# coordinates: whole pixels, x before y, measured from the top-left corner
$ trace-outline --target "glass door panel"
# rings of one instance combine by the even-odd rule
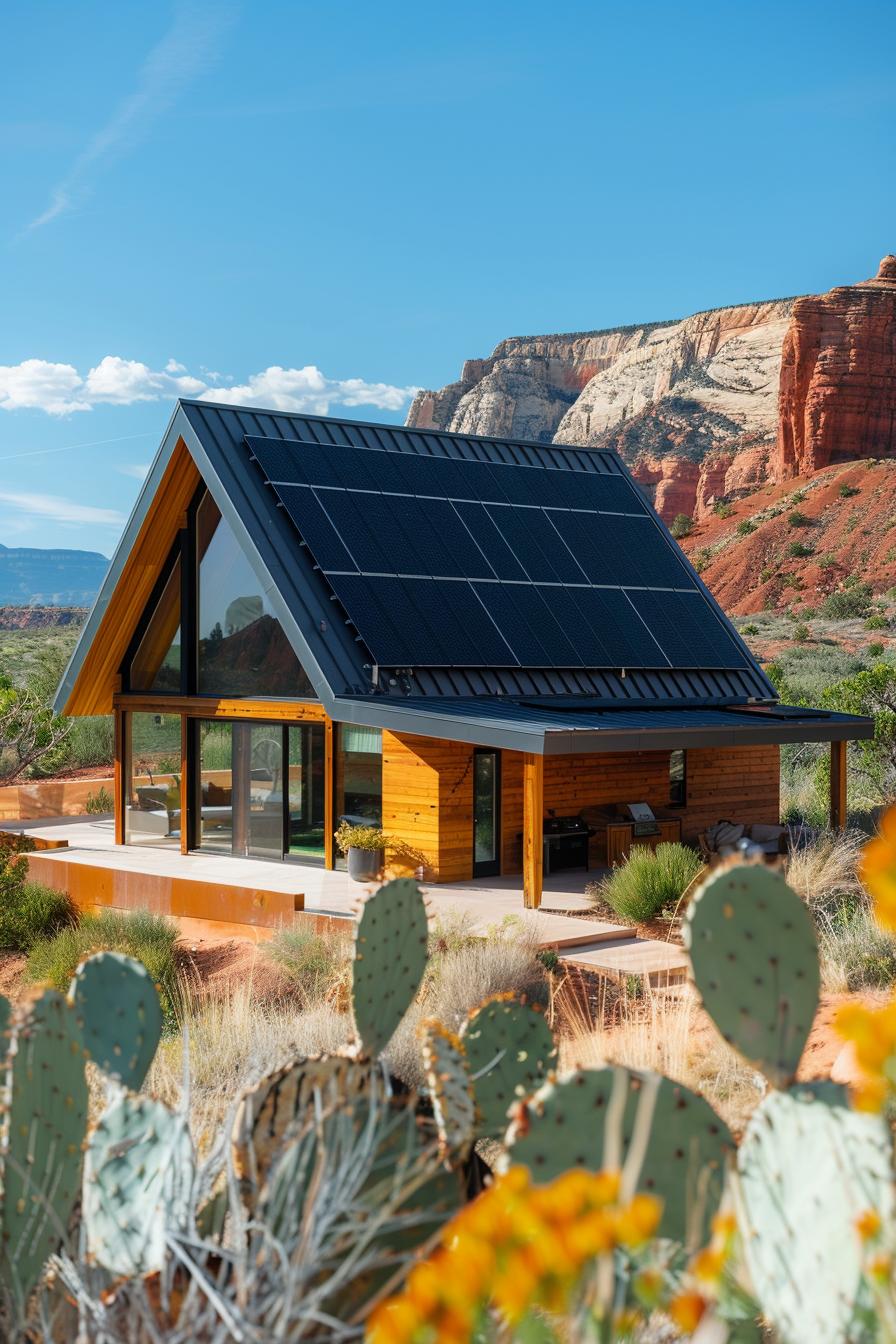
[[[229,854],[234,852],[234,802],[233,773],[234,723],[218,721],[199,721],[196,726],[197,758],[195,788],[195,843],[200,850]]]
[[[308,863],[324,863],[325,728],[322,723],[310,723],[288,728],[288,782],[287,853],[289,857]]]
[[[477,749],[474,753],[473,804],[473,845],[474,855],[473,872],[476,877],[497,875],[500,870],[500,761],[497,751]]]
[[[282,860],[284,844],[283,733],[281,725],[257,724],[238,724],[245,758],[241,782],[246,791],[245,853],[249,856]]]

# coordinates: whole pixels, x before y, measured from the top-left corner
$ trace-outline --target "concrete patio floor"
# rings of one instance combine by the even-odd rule
[[[680,979],[687,961],[678,945],[637,938],[634,928],[587,916],[591,907],[584,886],[601,875],[601,870],[577,871],[549,875],[545,878],[542,906],[537,912],[523,908],[521,879],[519,875],[445,884],[422,883],[433,918],[466,918],[472,931],[484,934],[510,917],[536,929],[539,947],[556,949],[568,961],[616,976],[647,974],[652,978]],[[103,869],[235,888],[283,893],[304,899],[304,915],[349,920],[368,887],[353,881],[345,872],[304,865],[220,855],[195,853],[184,855],[170,845],[116,846],[111,816],[53,818],[3,824],[3,829],[64,846],[39,852],[40,863],[74,864]],[[254,933],[265,938],[274,930],[258,928]]]

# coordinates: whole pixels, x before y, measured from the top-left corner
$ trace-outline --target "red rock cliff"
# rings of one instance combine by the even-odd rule
[[[779,423],[773,475],[779,481],[859,458],[896,456],[896,255],[883,258],[876,278],[853,286],[838,287],[823,295],[801,298],[794,305],[791,323],[784,339],[780,378]]]

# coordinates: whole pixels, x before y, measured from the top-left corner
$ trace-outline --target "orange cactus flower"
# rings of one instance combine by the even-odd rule
[[[855,1220],[855,1226],[861,1241],[866,1244],[876,1240],[880,1234],[882,1223],[879,1215],[875,1209],[866,1209]]]
[[[692,1334],[696,1329],[704,1315],[708,1305],[706,1299],[697,1291],[683,1291],[672,1298],[667,1308],[669,1316],[681,1332],[685,1334]]]
[[[896,932],[896,808],[891,808],[885,815],[881,823],[879,835],[865,847],[859,867],[859,877],[874,898],[876,917],[881,926],[891,932]]]

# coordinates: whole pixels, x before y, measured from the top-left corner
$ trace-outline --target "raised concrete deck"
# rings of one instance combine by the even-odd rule
[[[146,908],[190,922],[213,921],[217,932],[268,938],[280,925],[296,920],[341,921],[350,919],[366,889],[349,878],[346,872],[294,864],[210,854],[183,854],[169,845],[116,846],[111,817],[62,817],[29,822],[5,822],[2,828],[62,846],[33,853],[28,860],[35,879],[67,890],[80,905]],[[472,931],[484,934],[510,917],[536,929],[539,947],[556,949],[565,962],[620,978],[641,974],[658,983],[681,977],[688,962],[677,945],[636,938],[633,928],[587,917],[590,906],[583,887],[598,874],[577,872],[554,874],[545,879],[542,907],[537,912],[523,909],[520,877],[512,876],[449,884],[424,884],[432,916],[436,919],[466,918]]]

